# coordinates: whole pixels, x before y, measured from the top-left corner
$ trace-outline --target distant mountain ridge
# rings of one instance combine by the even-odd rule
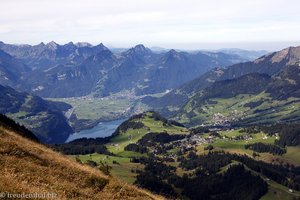
[[[102,43],[96,46],[86,43],[79,43],[75,44],[71,42],[67,44],[60,45],[52,41],[46,44],[42,43],[35,45],[13,45],[0,42],[0,49],[11,55],[13,59],[17,59],[30,68],[23,78],[15,81],[1,81],[2,76],[0,76],[0,84],[6,85],[38,95],[45,97],[67,97],[82,96],[90,94],[101,97],[116,93],[123,92],[131,93],[137,95],[151,94],[164,92],[175,88],[193,79],[211,69],[215,67],[223,67],[246,60],[238,55],[220,53],[208,52],[189,53],[172,50],[165,52],[155,52],[141,44],[120,53],[113,53],[106,47]],[[7,64],[5,69],[10,68],[14,68]]]
[[[224,69],[219,68],[213,69],[215,70],[210,71],[189,83],[183,86],[183,89],[187,89],[191,86],[195,90],[205,87],[211,83],[220,80],[233,79],[251,73],[263,73],[267,74],[271,76],[277,74],[284,69],[285,66],[289,65],[294,64],[300,60],[300,46],[296,47],[290,47],[277,52],[271,53],[267,55],[261,57],[255,60],[256,61],[235,64]],[[197,84],[197,82],[202,82],[202,86]]]
[[[268,51],[262,50],[255,51],[251,50],[247,50],[236,48],[226,48],[222,49],[216,50],[216,52],[222,52],[222,53],[238,55],[242,57],[246,58],[250,60],[254,60],[264,55],[268,54]]]
[[[24,61],[24,63],[34,69],[37,68],[46,68],[54,64],[80,63],[85,59],[92,55],[96,54],[101,51],[107,49],[102,43],[98,45],[94,46],[88,43],[78,43],[74,44],[73,41],[63,45],[58,44],[53,41],[45,44],[43,42],[37,45],[16,45],[6,44],[0,41],[0,49],[17,58]]]

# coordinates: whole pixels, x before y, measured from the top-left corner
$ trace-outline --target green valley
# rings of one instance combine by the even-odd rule
[[[104,98],[96,98],[92,96],[77,97],[67,98],[48,98],[48,100],[61,102],[65,102],[73,107],[66,113],[66,115],[75,131],[79,131],[87,128],[91,128],[101,121],[109,121],[127,117],[135,113],[139,113],[144,111],[148,109],[148,106],[142,103],[137,99],[127,96],[122,95],[111,96]]]

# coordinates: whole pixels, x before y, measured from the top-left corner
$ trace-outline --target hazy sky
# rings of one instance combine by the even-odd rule
[[[53,40],[59,43],[85,41],[94,44],[102,42],[107,46],[122,47],[127,47],[142,43],[148,46],[159,46],[169,48],[196,49],[213,49],[225,47],[237,47],[249,49],[257,49],[276,50],[291,45],[300,45],[300,0],[294,0],[106,0],[0,0],[1,11],[0,16],[0,40],[9,43],[23,43],[36,44]]]

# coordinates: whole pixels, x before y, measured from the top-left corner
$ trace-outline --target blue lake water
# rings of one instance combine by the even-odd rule
[[[105,122],[101,122],[96,126],[90,129],[86,129],[76,133],[70,135],[66,142],[69,142],[73,140],[86,137],[87,138],[91,138],[104,137],[111,136],[112,134],[122,122],[123,122],[127,119],[120,119],[118,120],[111,121]]]

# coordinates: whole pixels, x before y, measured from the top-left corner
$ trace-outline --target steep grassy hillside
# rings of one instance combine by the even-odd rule
[[[132,186],[114,178],[103,175],[99,170],[78,163],[73,160],[51,150],[42,145],[36,143],[20,136],[5,127],[0,126],[0,166],[1,170],[0,189],[1,192],[10,193],[53,193],[57,199],[144,199],[164,199],[161,197],[155,196],[145,191]]]

